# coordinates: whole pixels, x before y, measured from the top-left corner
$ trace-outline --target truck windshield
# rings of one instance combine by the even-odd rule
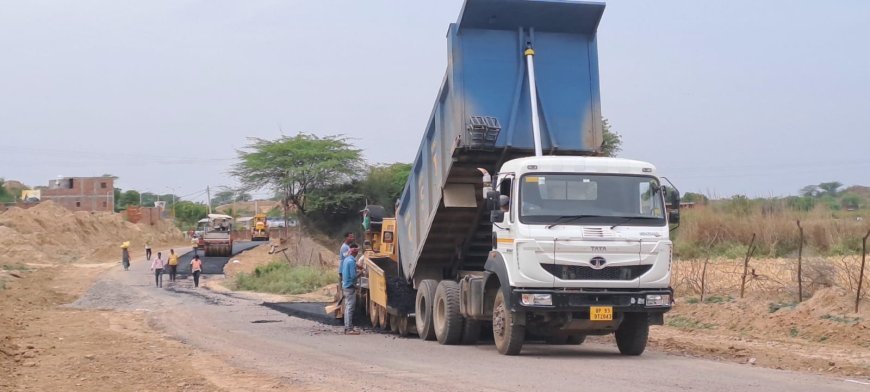
[[[520,221],[527,224],[608,225],[615,225],[626,222],[626,218],[644,218],[631,220],[629,225],[640,226],[662,226],[666,224],[659,182],[656,178],[647,176],[599,174],[526,174],[521,178],[520,193]]]

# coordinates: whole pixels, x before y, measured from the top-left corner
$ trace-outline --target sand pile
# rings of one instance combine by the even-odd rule
[[[827,288],[816,291],[812,297],[799,304],[791,302],[778,302],[754,299],[727,299],[721,303],[693,304],[681,303],[668,315],[685,317],[715,330],[726,330],[757,338],[780,339],[796,338],[811,341],[848,345],[870,349],[870,302],[865,300],[860,313],[854,313],[854,295],[838,288]]]
[[[125,241],[130,241],[132,249],[142,249],[146,241],[150,241],[153,245],[183,242],[183,234],[168,222],[164,222],[154,225],[138,225],[126,222],[120,214],[101,212],[72,212],[50,201],[46,201],[30,209],[11,208],[0,215],[0,264],[23,263],[49,263],[92,262],[103,261],[107,258],[120,257],[120,244]]]

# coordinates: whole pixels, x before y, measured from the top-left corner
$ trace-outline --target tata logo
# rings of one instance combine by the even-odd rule
[[[602,246],[591,246],[591,251],[595,253],[604,253],[607,251],[606,247]]]
[[[592,268],[598,270],[602,269],[604,268],[606,263],[606,259],[602,257],[598,256],[597,257],[593,257],[589,262]]]

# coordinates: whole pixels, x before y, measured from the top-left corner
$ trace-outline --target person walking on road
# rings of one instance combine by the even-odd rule
[[[130,256],[128,248],[129,246],[129,242],[125,242],[121,245],[122,251],[122,264],[125,271],[128,271],[130,266]]]
[[[168,257],[168,266],[169,272],[170,282],[175,282],[177,273],[178,261],[178,256],[175,254],[174,249],[170,249],[170,254]]]
[[[161,252],[158,252],[156,258],[152,261],[151,266],[151,270],[154,271],[155,277],[155,284],[157,288],[162,288],[162,278],[163,270],[165,266],[162,257]]]
[[[145,244],[146,260],[150,261],[152,256],[151,243],[149,239]]]
[[[202,262],[198,255],[195,255],[191,262],[191,271],[193,276],[194,282],[194,288],[198,288],[200,276],[202,272]]]
[[[356,292],[355,283],[357,275],[357,269],[356,256],[359,250],[358,244],[354,244],[349,245],[348,254],[341,263],[342,289],[344,300],[344,322],[345,328],[344,333],[351,335],[358,335],[361,333],[353,327],[353,315],[356,302]]]

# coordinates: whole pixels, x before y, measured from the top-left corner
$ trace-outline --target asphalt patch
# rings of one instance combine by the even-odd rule
[[[232,256],[228,257],[204,257],[204,250],[197,250],[191,251],[179,256],[179,262],[177,272],[179,276],[185,277],[191,274],[191,270],[190,263],[196,253],[199,255],[203,263],[203,274],[208,275],[223,274],[224,267],[233,257],[242,252],[260,245],[268,244],[268,242],[254,241],[234,241]]]
[[[281,312],[290,316],[320,322],[324,324],[339,326],[343,324],[342,320],[338,319],[331,315],[326,314],[324,307],[331,303],[319,302],[297,302],[291,303],[287,302],[281,303],[271,303],[267,302],[262,305],[272,309]]]

